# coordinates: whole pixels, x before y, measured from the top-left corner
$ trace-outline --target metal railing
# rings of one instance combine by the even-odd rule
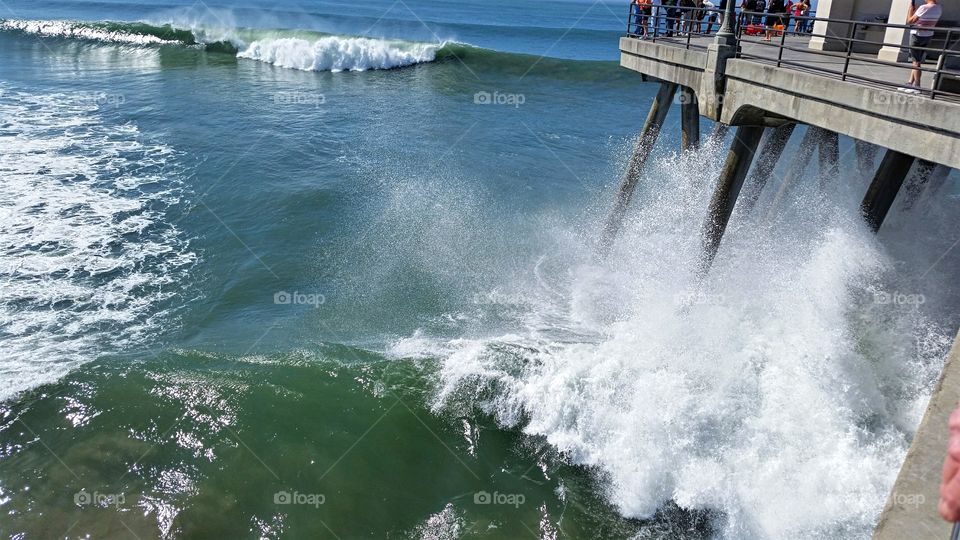
[[[819,18],[813,13],[805,16],[737,11],[735,30],[738,47],[738,57],[804,71],[878,87],[900,89],[932,99],[960,100],[960,28],[943,26],[923,29],[935,32],[932,40],[924,46],[910,46],[885,41],[887,29],[899,29],[908,34],[917,27],[875,21]],[[687,48],[705,49],[712,40],[705,39],[722,20],[723,14],[719,9],[653,6],[649,14],[638,13],[635,5],[631,5],[627,28],[627,36],[656,41],[663,41]],[[883,74],[906,77],[905,73],[914,68],[922,75],[932,74],[932,85],[919,88],[907,87],[905,82],[881,78]],[[927,56],[916,68],[911,63],[882,60],[876,54],[885,47],[906,51],[908,55]],[[823,39],[831,50],[810,49],[809,39]],[[883,39],[869,39],[867,33],[882,31]],[[773,23],[782,23],[775,28]]]

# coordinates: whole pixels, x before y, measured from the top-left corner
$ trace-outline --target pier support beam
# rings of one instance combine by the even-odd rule
[[[650,153],[657,140],[661,129],[677,90],[678,85],[674,83],[662,82],[659,91],[652,104],[641,134],[628,165],[628,169],[620,185],[613,209],[606,223],[601,239],[599,248],[602,256],[608,251],[620,229],[626,211]]]
[[[764,128],[760,126],[740,126],[737,131],[732,145],[728,153],[724,167],[708,208],[708,215],[704,225],[702,241],[703,249],[700,272],[705,276],[715,257],[725,230],[763,134]]]
[[[861,211],[868,224],[875,233],[879,230],[899,191],[915,159],[914,157],[892,150],[887,150],[870,186],[861,204]]]
[[[925,199],[928,201],[937,196],[945,184],[952,170],[951,168],[941,164],[937,164],[931,174],[931,178],[925,191]]]
[[[682,129],[681,138],[681,147],[684,152],[694,150],[700,146],[700,121],[699,108],[695,92],[689,87],[680,87],[681,113],[681,125]]]
[[[717,122],[715,126],[714,130],[708,138],[709,144],[714,145],[722,143],[725,139],[729,132],[730,126],[726,124],[721,123]]]
[[[857,139],[855,142],[855,148],[858,170],[862,178],[869,178],[873,173],[877,154],[879,146]]]
[[[915,204],[920,198],[928,184],[936,167],[935,163],[924,160],[917,160],[916,164],[904,187],[904,196],[901,209],[905,211],[911,210]]]
[[[826,188],[828,179],[836,180],[839,176],[839,135],[835,132],[826,130],[822,130],[818,141],[819,151],[818,150],[820,170],[819,176],[821,191]]]
[[[817,148],[819,138],[824,130],[813,126],[807,126],[807,129],[791,164],[773,200],[770,205],[766,218],[768,222],[773,219],[779,206],[789,190],[799,179],[805,172]]]
[[[790,123],[774,128],[768,128],[764,141],[758,156],[757,161],[749,180],[741,202],[744,211],[749,212],[753,209],[769,178],[775,169],[788,142],[796,128],[796,124]]]

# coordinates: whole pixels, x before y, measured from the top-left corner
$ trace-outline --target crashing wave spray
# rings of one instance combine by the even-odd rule
[[[929,396],[951,336],[923,305],[899,305],[878,300],[890,292],[917,285],[905,277],[905,266],[930,264],[938,253],[931,253],[906,265],[897,254],[903,252],[892,238],[883,246],[858,217],[854,183],[832,178],[832,191],[795,190],[807,213],[785,212],[781,221],[764,227],[736,213],[712,271],[701,284],[695,268],[700,252],[700,225],[720,164],[720,150],[714,148],[676,159],[660,158],[647,176],[652,187],[630,217],[605,266],[597,266],[580,256],[590,248],[581,244],[551,258],[570,263],[550,275],[537,274],[551,285],[519,292],[532,307],[518,319],[515,333],[478,338],[432,339],[420,333],[393,346],[395,355],[441,357],[440,380],[434,405],[437,411],[459,414],[474,407],[494,416],[502,426],[519,426],[530,435],[543,436],[574,463],[594,467],[608,479],[608,497],[626,517],[650,518],[670,500],[685,509],[714,511],[718,517],[714,528],[724,538],[862,538],[871,532]],[[564,311],[568,328],[591,329],[597,340],[570,339],[558,323],[558,307]]]

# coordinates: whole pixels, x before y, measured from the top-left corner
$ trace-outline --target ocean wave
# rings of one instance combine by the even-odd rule
[[[90,23],[56,20],[26,20],[8,19],[0,21],[0,30],[15,31],[45,36],[88,40],[112,43],[123,43],[141,45],[180,44],[192,44],[193,40],[189,31],[177,30],[169,26],[165,27],[134,23]]]
[[[175,46],[210,53],[231,54],[238,58],[262,62],[283,68],[310,71],[358,71],[394,69],[435,62],[451,62],[475,71],[493,71],[519,76],[536,75],[579,80],[594,80],[600,76],[612,83],[624,76],[615,62],[566,60],[493,50],[455,41],[428,42],[330,34],[302,29],[237,28],[206,25],[180,21],[162,22],[137,22],[38,20],[0,19],[0,32],[18,32],[46,37],[145,47]]]
[[[310,71],[364,71],[372,69],[390,69],[434,61],[443,44],[430,44],[380,40],[367,38],[329,36],[310,41],[298,38],[286,38],[256,41],[238,53],[238,57],[261,61],[280,67]]]

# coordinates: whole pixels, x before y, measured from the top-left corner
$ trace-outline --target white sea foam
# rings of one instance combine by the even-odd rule
[[[362,71],[374,69],[388,69],[435,61],[437,51],[444,45],[438,44],[401,42],[355,37],[326,36],[312,41],[299,38],[285,38],[258,40],[251,43],[243,50],[238,53],[238,57],[261,61],[280,67],[311,71]]]
[[[531,308],[508,335],[451,339],[420,332],[395,344],[390,352],[399,357],[439,357],[441,362],[435,409],[457,415],[474,406],[494,416],[504,426],[521,426],[527,434],[543,436],[575,463],[597,467],[609,480],[608,498],[628,517],[649,518],[670,499],[683,508],[718,511],[717,531],[724,538],[862,538],[870,534],[916,427],[952,334],[930,322],[930,314],[916,307],[876,302],[877,294],[906,288],[901,269],[916,266],[918,277],[941,253],[905,263],[896,255],[893,237],[880,244],[857,216],[857,195],[864,187],[848,178],[834,180],[835,191],[825,198],[799,190],[805,214],[770,225],[736,214],[710,276],[701,285],[696,279],[699,231],[721,152],[706,151],[691,162],[663,159],[654,164],[655,190],[638,195],[637,207],[608,265],[592,263],[589,244],[568,240],[574,236],[563,230],[549,259],[568,263],[552,270],[539,254],[530,260],[528,280],[505,272],[507,281],[526,283],[518,293]],[[591,329],[600,340],[561,339],[551,330],[563,312],[570,328]],[[470,259],[471,253],[451,253],[433,262]],[[930,290],[947,291],[949,283],[928,283]],[[432,231],[418,230],[418,237],[431,238]]]
[[[147,143],[134,125],[107,125],[98,113],[103,101],[93,94],[34,95],[0,88],[0,221],[0,339],[4,352],[0,367],[0,400],[59,377],[103,352],[120,350],[152,335],[165,318],[157,306],[172,296],[176,283],[195,260],[180,232],[164,220],[164,211],[179,200],[179,183],[170,174],[174,153],[167,145]]]
[[[0,21],[0,30],[13,30],[46,36],[82,39],[116,43],[125,43],[142,45],[175,44],[177,40],[166,40],[154,35],[115,31],[93,25],[69,21],[57,20],[26,20],[9,19]]]

